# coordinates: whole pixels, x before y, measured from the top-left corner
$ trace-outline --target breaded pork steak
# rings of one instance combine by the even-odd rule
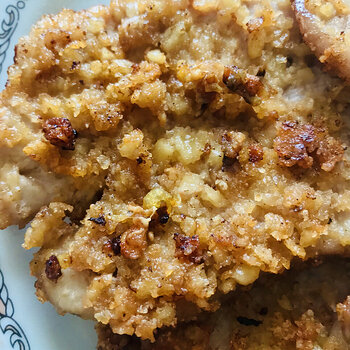
[[[350,241],[350,182],[348,117],[346,110],[349,94],[342,81],[325,73],[302,39],[289,1],[159,0],[129,1],[121,0],[83,12],[64,11],[57,15],[44,17],[17,46],[15,63],[9,70],[9,81],[1,97],[1,151],[7,158],[1,157],[1,214],[6,224],[28,221],[32,213],[38,211],[25,237],[24,248],[41,247],[31,264],[39,299],[52,302],[60,313],[71,312],[110,325],[114,332],[153,340],[155,329],[193,318],[200,310],[217,310],[222,295],[235,289],[237,285],[249,285],[257,279],[261,271],[277,274],[290,267],[292,259],[305,259],[322,254],[347,254]],[[11,168],[15,176],[8,175]]]
[[[313,266],[309,264],[301,270],[300,266],[279,276],[263,275],[249,291],[245,286],[234,292],[229,300],[225,301],[219,310],[212,314],[203,313],[196,322],[180,324],[175,328],[165,328],[157,333],[155,342],[143,341],[135,337],[113,334],[109,327],[100,324],[96,327],[99,338],[97,349],[104,350],[262,350],[350,350],[350,296],[350,265],[349,260],[339,259],[324,262],[321,266]]]

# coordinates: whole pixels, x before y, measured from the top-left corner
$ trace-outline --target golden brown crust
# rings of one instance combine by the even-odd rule
[[[302,43],[289,5],[284,1],[232,1],[145,0],[134,2],[122,0],[87,11],[77,12],[66,10],[55,16],[45,16],[19,44],[16,64],[9,69],[9,84],[1,96],[0,151],[3,155],[0,176],[0,214],[6,224],[18,220],[15,214],[24,202],[17,198],[33,187],[21,180],[34,180],[45,185],[52,192],[38,191],[40,203],[32,203],[28,193],[21,217],[25,219],[38,212],[25,238],[25,248],[40,246],[31,265],[41,300],[50,300],[60,312],[70,311],[109,324],[115,333],[136,335],[145,339],[153,339],[155,330],[196,316],[200,310],[215,311],[223,294],[254,282],[262,272],[279,273],[289,268],[293,259],[304,259],[321,254],[345,254],[350,243],[346,231],[349,212],[349,154],[338,149],[342,141],[348,146],[348,135],[346,107],[348,92],[339,80],[306,63],[311,51]],[[317,152],[304,155],[317,160],[300,171],[282,165],[274,148],[274,141],[283,123],[288,121],[314,126],[315,139],[312,148]],[[65,150],[50,143],[44,136],[42,124],[53,118],[67,118],[79,135],[72,150]],[[56,255],[63,273],[56,283],[47,278],[44,265],[51,255]],[[247,24],[252,18],[262,18],[258,24],[248,30]],[[17,161],[25,158],[40,174],[25,166]],[[49,174],[54,179],[49,183],[45,181]]]
[[[277,278],[273,276],[265,276],[251,288],[234,292],[223,305],[221,309],[212,314],[200,315],[197,321],[179,325],[175,328],[162,329],[157,333],[155,342],[141,341],[134,337],[127,337],[114,334],[109,327],[100,324],[96,326],[99,350],[114,350],[118,349],[149,350],[177,349],[188,350],[212,350],[216,349],[229,350],[269,350],[322,349],[345,350],[350,348],[350,344],[348,336],[349,297],[342,303],[337,304],[337,311],[334,305],[343,299],[350,290],[349,285],[349,261],[338,259],[313,266],[309,263],[306,268],[296,268]]]

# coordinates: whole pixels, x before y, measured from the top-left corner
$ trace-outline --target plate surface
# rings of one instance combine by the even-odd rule
[[[51,350],[95,350],[97,341],[92,322],[82,320],[72,315],[59,316],[51,305],[47,303],[43,305],[35,298],[34,278],[30,276],[28,264],[32,257],[33,251],[26,252],[22,247],[24,231],[13,227],[0,232],[0,350],[40,350],[44,349]],[[31,26],[44,14],[59,12],[63,8],[70,8],[77,10],[99,4],[108,4],[108,0],[23,0],[0,0],[0,85],[2,90],[7,80],[7,67],[13,63],[14,46],[20,37],[29,33]]]

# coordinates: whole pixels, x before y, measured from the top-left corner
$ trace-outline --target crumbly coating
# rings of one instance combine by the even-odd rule
[[[165,349],[180,350],[297,350],[345,350],[350,349],[350,312],[349,305],[350,297],[346,295],[350,290],[350,266],[348,260],[339,259],[325,262],[320,266],[299,267],[280,276],[265,275],[249,290],[242,288],[233,293],[217,312],[210,314],[203,314],[195,321],[179,325],[175,328],[169,328],[161,330],[157,333],[155,342],[141,341],[135,337],[117,335],[112,333],[109,327],[100,324],[96,326],[98,337],[98,350],[161,350]]]
[[[9,70],[9,82],[1,97],[2,109],[1,125],[3,152],[12,151],[36,165],[37,176],[29,174],[30,181],[36,181],[43,174],[53,177],[51,183],[42,178],[42,188],[35,196],[38,203],[26,202],[27,214],[20,213],[23,220],[38,211],[25,238],[25,248],[40,247],[31,265],[39,299],[51,301],[61,313],[70,311],[110,325],[115,333],[135,335],[152,340],[154,330],[194,317],[200,310],[214,311],[223,295],[235,289],[237,285],[249,285],[257,279],[261,271],[278,274],[289,267],[293,258],[305,259],[320,254],[345,254],[350,243],[349,228],[349,145],[346,109],[349,93],[340,80],[330,76],[310,61],[311,50],[302,42],[289,1],[142,0],[134,1],[121,0],[86,11],[76,12],[66,10],[55,16],[45,16],[17,46],[15,63]],[[62,275],[55,280],[48,279],[44,269],[52,255],[57,258]],[[4,170],[10,163],[13,167],[17,159],[2,161],[0,177],[4,195],[12,183]],[[0,202],[19,203],[10,196],[2,196]],[[296,126],[290,133],[285,131],[287,122]],[[0,215],[7,217],[10,211],[5,205]],[[50,183],[58,185],[52,192],[44,190],[51,187]]]

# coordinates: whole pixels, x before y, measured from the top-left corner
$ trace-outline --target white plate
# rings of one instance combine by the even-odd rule
[[[47,303],[43,305],[35,298],[34,279],[29,274],[28,264],[32,257],[32,251],[27,252],[21,247],[24,232],[13,227],[0,232],[0,350],[95,350],[97,341],[93,326],[93,322],[85,321],[71,315],[59,316],[55,311],[52,306]],[[108,4],[109,0],[22,0],[0,0],[0,85],[2,90],[7,80],[7,67],[13,62],[14,46],[20,37],[28,33],[31,27],[43,14],[59,12],[64,7],[78,10],[102,3]]]

